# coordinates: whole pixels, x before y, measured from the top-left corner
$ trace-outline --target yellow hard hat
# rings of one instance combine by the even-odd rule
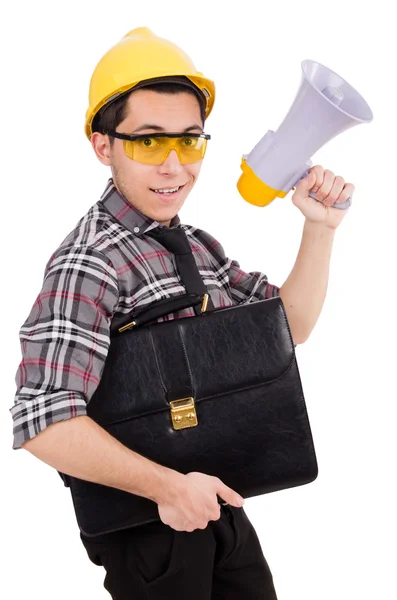
[[[133,30],[128,33],[104,55],[97,65],[91,78],[89,93],[89,107],[86,113],[85,132],[89,140],[92,134],[92,121],[99,110],[105,105],[144,80],[175,76],[185,76],[200,90],[206,101],[205,117],[208,117],[213,107],[215,95],[215,87],[214,82],[204,77],[202,73],[198,72],[191,60],[179,47],[167,40],[156,36],[149,28],[141,27]]]

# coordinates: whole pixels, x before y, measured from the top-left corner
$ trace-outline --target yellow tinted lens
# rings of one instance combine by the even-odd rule
[[[125,155],[130,159],[144,164],[159,165],[163,163],[171,150],[176,151],[181,164],[189,164],[201,160],[204,156],[206,148],[206,139],[187,136],[176,137],[178,138],[158,137],[147,137],[132,141],[128,140],[123,140]]]
[[[177,151],[179,158],[181,164],[188,164],[196,162],[202,159],[204,156],[206,148],[206,139],[202,138],[192,137],[188,136],[184,136],[178,139]]]
[[[124,140],[124,148],[126,156],[133,160],[146,164],[161,164],[167,147],[166,138],[148,137],[147,137],[132,141],[128,140]]]

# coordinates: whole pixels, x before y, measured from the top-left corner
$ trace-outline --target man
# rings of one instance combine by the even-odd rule
[[[206,232],[181,224],[178,214],[199,175],[208,137],[204,132],[204,122],[211,111],[215,95],[213,83],[196,71],[189,58],[177,47],[142,28],[132,31],[99,62],[91,81],[90,104],[86,118],[86,132],[98,160],[111,168],[112,176],[101,198],[79,222],[48,262],[42,289],[21,331],[23,357],[17,377],[18,389],[13,411],[15,440],[14,448],[23,447],[62,473],[143,496],[157,503],[161,521],[92,538],[81,535],[91,561],[106,568],[105,587],[115,600],[150,598],[273,600],[277,596],[257,536],[242,507],[243,499],[220,480],[202,473],[181,474],[154,463],[122,445],[86,415],[86,407],[100,380],[109,345],[110,322],[114,313],[125,313],[156,300],[185,292],[172,256],[150,234],[158,228],[183,228],[194,251],[194,256],[215,308],[280,295],[284,303],[294,342],[299,345],[307,339],[321,312],[326,292],[330,257],[335,231],[347,212],[331,206],[345,201],[354,192],[354,186],[319,166],[313,167],[308,177],[298,184],[292,200],[306,218],[299,253],[291,273],[281,288],[271,285],[262,273],[243,273],[236,262],[227,258],[221,245]],[[168,317],[194,316],[188,309]],[[217,495],[229,505],[219,506]],[[308,195],[315,190],[318,202]]]

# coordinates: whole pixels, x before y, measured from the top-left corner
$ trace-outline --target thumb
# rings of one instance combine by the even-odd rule
[[[217,487],[216,492],[219,497],[224,501],[231,505],[236,507],[240,507],[244,505],[244,500],[239,494],[229,487],[224,484],[220,481]]]

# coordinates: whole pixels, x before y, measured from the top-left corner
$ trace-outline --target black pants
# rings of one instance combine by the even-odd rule
[[[271,573],[262,551],[257,535],[244,510],[222,505],[220,520],[211,521],[205,530],[196,530],[192,532],[178,532],[160,522],[150,524],[93,538],[81,537],[91,561],[104,567],[106,571],[104,586],[114,600],[236,600],[277,600]]]

